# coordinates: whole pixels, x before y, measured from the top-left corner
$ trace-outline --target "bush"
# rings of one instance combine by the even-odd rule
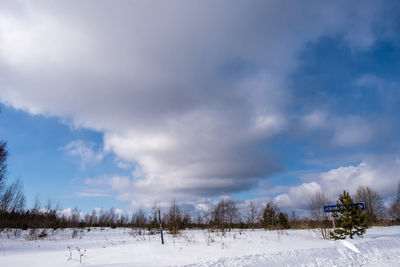
[[[42,231],[38,236],[39,239],[42,239],[48,236],[47,232],[45,231],[47,230],[42,230]]]

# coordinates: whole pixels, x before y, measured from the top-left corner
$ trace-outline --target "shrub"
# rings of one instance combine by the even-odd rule
[[[45,232],[47,231],[43,229],[42,231],[38,236],[39,239],[42,239],[48,236],[47,232]]]

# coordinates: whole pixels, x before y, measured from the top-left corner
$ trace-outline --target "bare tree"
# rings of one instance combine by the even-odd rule
[[[80,212],[77,206],[72,210],[70,220],[71,227],[72,226],[76,227],[74,226],[78,225],[80,217]]]
[[[227,223],[231,226],[233,225],[231,224],[237,223],[239,220],[240,215],[236,206],[234,202],[231,198],[227,198],[226,200],[225,198],[225,202],[227,214]]]
[[[195,222],[198,228],[199,227],[203,224],[203,219],[201,214],[199,213],[201,212],[197,212],[197,216],[196,217]]]
[[[164,225],[164,216],[159,220],[160,215],[163,214],[161,207],[158,202],[155,201],[151,209],[151,214],[149,217],[149,222],[148,226],[151,233],[155,233],[154,232],[155,229],[159,229],[162,230],[162,225]],[[161,224],[160,222],[161,220]]]
[[[190,212],[186,211],[183,214],[181,223],[181,227],[182,229],[186,229],[186,228],[191,226],[192,222],[192,218],[189,213]]]
[[[44,208],[45,208],[47,214],[48,214],[52,211],[53,207],[53,203],[51,198],[49,197],[46,203]]]
[[[40,201],[39,194],[36,194],[35,197],[34,204],[32,209],[32,213],[37,214],[39,214],[40,208],[41,210],[41,205]]]
[[[5,188],[5,183],[7,164],[6,162],[8,154],[6,146],[6,143],[2,141],[0,141],[0,195],[1,195]]]
[[[212,206],[211,215],[211,220],[214,225],[223,230],[227,227],[231,227],[233,223],[237,221],[238,215],[238,211],[235,204],[231,198],[221,198],[217,204]]]
[[[295,211],[293,210],[291,210],[291,214],[289,219],[291,228],[299,228],[300,224],[300,220],[299,219],[296,215]]]
[[[135,220],[134,224],[139,228],[142,229],[146,225],[147,221],[145,212],[143,208],[141,206],[135,214]]]
[[[258,208],[256,206],[254,201],[252,199],[249,204],[249,207],[246,220],[249,225],[253,230],[256,224],[258,220]]]
[[[400,223],[400,183],[399,181],[398,188],[397,196],[396,198],[393,203],[392,203],[390,208],[389,211],[390,216],[397,222]]]
[[[97,216],[96,211],[97,210],[93,209],[91,214],[89,218],[89,225],[92,226],[93,226],[93,225],[98,223],[98,220]]]
[[[358,202],[364,202],[366,208],[367,222],[368,224],[372,224],[377,222],[379,219],[383,219],[385,213],[385,209],[382,198],[381,197],[378,193],[369,187],[367,186],[359,186],[356,193],[355,200]]]
[[[8,213],[13,211],[16,212],[20,212],[22,211],[25,204],[25,198],[23,192],[23,185],[21,181],[17,180],[5,188],[4,193],[1,197],[0,202],[0,211],[3,213]]]
[[[168,228],[171,232],[174,235],[178,234],[180,229],[181,229],[182,219],[182,215],[179,207],[176,203],[176,200],[173,200],[167,213],[167,226]]]
[[[310,198],[309,207],[312,219],[316,221],[317,226],[323,239],[329,239],[329,229],[331,226],[330,217],[331,216],[324,212],[323,208],[325,205],[329,205],[332,202],[326,193],[321,190],[314,193]]]

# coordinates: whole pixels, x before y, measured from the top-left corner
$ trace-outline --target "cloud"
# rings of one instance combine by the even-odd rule
[[[340,146],[353,146],[362,145],[367,143],[371,141],[375,136],[377,123],[376,124],[372,122],[357,116],[350,116],[343,119],[338,120],[334,127],[333,144]]]
[[[309,129],[313,129],[326,128],[328,123],[328,117],[329,115],[327,111],[319,110],[315,110],[310,113],[306,114],[300,118],[300,120],[303,126]]]
[[[104,156],[103,152],[95,152],[93,149],[95,144],[89,142],[85,142],[81,140],[77,140],[79,141],[73,141],[61,148],[61,149],[65,151],[70,155],[79,157],[81,161],[81,168],[85,168],[86,165],[91,164],[96,164],[100,162],[103,158]]]
[[[400,86],[398,82],[394,80],[387,79],[377,76],[373,74],[368,73],[361,76],[355,81],[355,85],[359,87],[362,90],[366,90],[371,89],[375,91],[378,99],[376,99],[378,103],[382,106],[384,110],[391,112],[393,111],[393,108],[398,108],[399,104],[400,92]]]
[[[384,198],[389,198],[395,194],[397,189],[397,184],[400,183],[400,159],[396,156],[385,155],[387,156],[372,156],[368,157],[362,162],[356,165],[351,165],[335,168],[325,172],[304,174],[300,176],[305,182],[299,185],[291,187],[286,193],[276,196],[274,200],[281,206],[285,208],[300,208],[307,209],[308,202],[312,194],[317,191],[322,190],[327,193],[333,201],[345,190],[354,195],[359,186],[368,186],[380,194]]]
[[[374,116],[347,115],[338,115],[332,112],[325,110],[316,109],[311,112],[296,117],[297,123],[294,123],[294,133],[305,135],[305,136],[316,135],[316,139],[323,143],[325,146],[328,145],[332,147],[357,147],[373,143],[378,139],[388,135],[391,130],[386,121]]]
[[[107,193],[102,190],[90,189],[86,189],[86,190],[81,192],[77,192],[76,195],[82,197],[110,197],[110,194]]]
[[[288,190],[288,193],[281,194],[274,198],[274,201],[280,206],[278,207],[287,208],[306,208],[308,205],[309,200],[309,196],[316,192],[321,190],[321,186],[315,182],[312,182],[308,183],[304,183],[298,186],[293,187]]]
[[[76,127],[90,128],[104,133],[104,151],[115,153],[118,158],[135,166],[135,177],[113,181],[114,188],[119,191],[121,199],[151,203],[156,199],[182,198],[188,201],[252,189],[263,179],[282,168],[274,154],[264,147],[272,138],[287,130],[290,123],[289,107],[293,100],[289,89],[288,78],[299,65],[299,53],[306,45],[326,36],[342,36],[348,46],[354,49],[368,49],[375,41],[373,27],[382,17],[384,4],[378,5],[373,1],[364,1],[361,9],[359,4],[346,1],[297,3],[281,1],[253,2],[210,1],[206,3],[171,1],[150,2],[144,1],[113,3],[86,1],[77,5],[70,1],[44,2],[39,1],[34,3],[21,2],[0,10],[0,101],[33,114],[48,114],[71,120]],[[102,155],[93,151],[93,147],[77,142],[66,146],[70,154],[80,156],[84,164],[101,161]],[[357,141],[358,131],[335,131],[335,142],[346,145]],[[318,118],[310,118],[310,123],[316,126],[320,123]]]
[[[118,167],[122,169],[131,169],[132,167],[133,166],[129,163],[124,161],[118,160],[116,160],[115,162]]]
[[[82,212],[81,211],[70,208],[68,208],[61,210],[57,210],[57,211],[58,216],[63,216],[68,218],[69,217],[74,216],[72,215],[78,216],[79,219],[84,219],[84,215],[86,215]]]

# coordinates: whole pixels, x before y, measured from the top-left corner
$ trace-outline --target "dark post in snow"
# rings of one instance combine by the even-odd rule
[[[161,242],[163,245],[164,243],[163,234],[162,225],[160,211],[160,209],[158,209],[158,215],[160,227]]]

